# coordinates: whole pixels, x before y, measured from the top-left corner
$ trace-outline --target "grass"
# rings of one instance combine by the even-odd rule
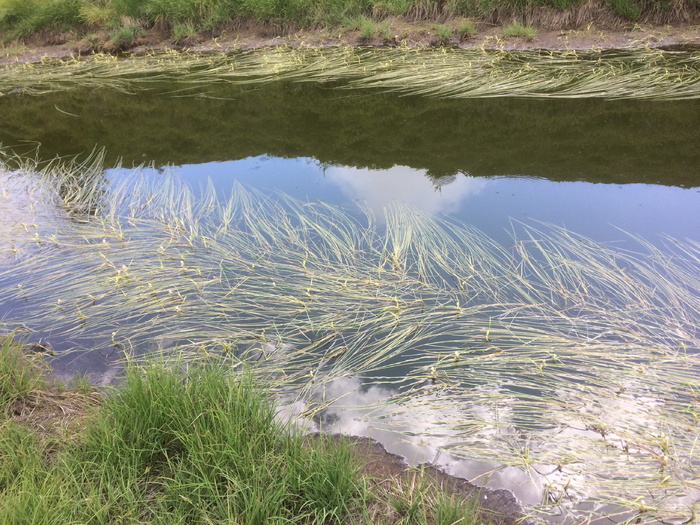
[[[4,337],[0,337],[0,413],[5,415],[14,402],[27,396],[34,390],[43,388],[45,384],[43,380],[40,361],[25,354],[19,346],[13,343],[11,339]]]
[[[477,31],[476,27],[473,22],[469,21],[463,21],[459,26],[456,31],[459,36],[461,40],[464,40],[472,37],[476,35]]]
[[[279,27],[283,31],[297,28],[332,27],[342,25],[343,20],[366,16],[379,23],[389,17],[401,16],[410,21],[423,20],[438,21],[463,16],[490,22],[505,23],[516,14],[525,14],[556,27],[558,15],[563,24],[567,24],[571,13],[580,10],[583,23],[592,21],[583,1],[577,0],[534,0],[526,4],[518,0],[501,0],[490,2],[471,0],[453,0],[446,2],[435,0],[330,0],[323,2],[300,0],[293,2],[272,2],[264,0],[142,0],[0,0],[0,29],[9,40],[42,31],[77,31],[101,29],[110,30],[128,20],[141,27],[149,29],[167,30],[179,40],[186,28],[187,38],[193,33],[218,33],[235,23],[253,22]],[[650,22],[664,23],[691,21],[697,8],[692,0],[678,0],[671,10],[665,0],[608,0],[609,12],[596,17],[629,20],[645,19]]]
[[[116,46],[122,48],[131,47],[139,36],[143,34],[143,29],[136,25],[128,24],[113,29],[110,33],[110,41]],[[174,38],[178,39],[183,38],[183,35],[178,31],[174,31]]]
[[[359,30],[359,38],[366,41],[370,40],[374,37],[375,31],[375,27],[374,22],[364,16],[360,21]]]
[[[452,28],[444,24],[439,24],[434,27],[436,38],[436,42],[440,45],[446,45],[450,40],[452,38],[453,32]]]
[[[77,411],[83,413],[82,427],[62,436],[62,440],[46,438],[46,419],[41,426],[29,417],[10,417],[7,409],[21,398],[35,412],[45,410],[46,401],[75,410],[66,400],[66,392],[45,390],[43,401],[31,398],[25,378],[30,376],[32,389],[43,382],[42,373],[27,361],[17,362],[23,348],[7,336],[2,336],[0,359],[4,384],[16,393],[13,400],[3,399],[0,429],[0,519],[4,523],[88,522],[199,523],[407,523],[430,524],[483,522],[474,501],[444,492],[424,475],[413,474],[410,483],[382,487],[377,481],[361,474],[361,455],[349,441],[322,435],[304,436],[279,420],[264,391],[254,385],[249,375],[234,373],[223,363],[186,367],[152,363],[128,366],[123,386],[107,395],[87,392],[85,386],[71,393],[84,401]],[[400,510],[391,519],[385,509],[409,497],[414,504],[410,515]],[[432,500],[418,501],[414,493],[431,496]]]
[[[535,28],[516,22],[502,28],[502,35],[507,38],[512,37],[523,38],[528,41],[532,41],[537,34],[537,30]]]
[[[14,223],[6,228],[14,241],[0,255],[9,262],[1,275],[0,300],[17,306],[14,321],[34,330],[68,335],[76,353],[90,349],[129,356],[158,351],[196,366],[225,362],[231,374],[245,369],[281,403],[301,407],[301,418],[313,427],[325,415],[354,411],[374,428],[397,433],[410,443],[425,439],[457,456],[509,466],[535,485],[542,476],[548,481],[542,505],[529,509],[535,518],[564,509],[583,520],[597,504],[658,519],[691,515],[681,496],[699,488],[693,467],[700,460],[696,445],[700,360],[698,335],[700,244],[670,239],[663,249],[638,238],[639,251],[627,251],[592,241],[561,228],[514,225],[512,245],[504,247],[467,225],[427,216],[404,206],[389,206],[379,219],[363,208],[356,213],[320,202],[300,202],[283,195],[263,195],[236,185],[228,197],[217,196],[213,186],[197,196],[173,175],[122,174],[109,183],[73,174],[57,163],[41,171],[27,160],[14,175],[23,190],[44,203],[32,229]],[[361,379],[362,391],[380,386],[385,394],[368,400],[342,388]],[[394,500],[393,510],[405,516],[420,514],[409,497]],[[57,180],[87,181],[84,191],[60,192]],[[165,442],[185,446],[179,435],[168,430]],[[654,508],[640,508],[640,498],[656,501]],[[88,163],[72,168],[96,174]],[[65,279],[79,271],[82,279]]]
[[[690,99],[700,97],[700,69],[697,51],[685,52],[641,49],[627,52],[578,52],[574,50],[513,52],[479,49],[427,49],[420,52],[407,48],[373,49],[360,48],[299,49],[286,47],[230,54],[211,54],[165,53],[115,60],[113,56],[100,55],[81,60],[0,67],[0,94],[19,89],[23,94],[33,95],[81,87],[103,87],[129,92],[147,89],[157,74],[159,80],[192,89],[208,83],[245,84],[275,80],[296,81],[342,81],[342,87],[379,89],[406,94],[455,98],[499,97],[568,98],[597,97],[611,99]],[[375,25],[367,19],[367,27],[361,30],[361,36],[369,38],[375,34]]]

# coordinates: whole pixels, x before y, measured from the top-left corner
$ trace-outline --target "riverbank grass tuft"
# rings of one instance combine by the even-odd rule
[[[0,337],[0,414],[5,414],[13,402],[26,396],[35,389],[43,388],[44,384],[39,361],[24,353],[21,347],[8,337]]]
[[[528,41],[532,41],[537,35],[537,30],[534,28],[517,22],[503,27],[502,31],[502,35],[506,38],[513,37],[523,38]]]
[[[249,375],[233,377],[223,362],[206,365],[152,363],[141,366],[129,365],[122,387],[107,394],[87,393],[84,379],[75,391],[47,390],[42,395],[57,404],[73,395],[84,400],[82,408],[67,403],[68,411],[83,412],[83,424],[66,439],[46,439],[40,425],[7,409],[22,397],[29,404],[39,385],[46,388],[41,369],[25,356],[23,347],[7,336],[1,336],[0,359],[3,416],[0,429],[0,523],[94,522],[185,523],[429,523],[480,523],[475,501],[441,494],[436,484],[423,478],[407,486],[389,487],[362,475],[360,457],[351,441],[323,435],[305,436],[279,420],[263,389],[255,385]],[[417,487],[432,498],[419,502],[411,487]],[[414,507],[409,514],[402,503],[409,499]]]

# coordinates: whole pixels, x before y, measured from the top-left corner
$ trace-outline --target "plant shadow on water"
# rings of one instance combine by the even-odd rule
[[[103,355],[107,364],[117,356],[165,353],[190,361],[227,356],[231,369],[251,372],[275,393],[279,406],[310,427],[366,434],[413,445],[416,459],[433,459],[458,473],[460,466],[450,458],[478,459],[469,477],[517,484],[535,519],[610,515],[614,518],[688,519],[698,496],[696,436],[700,397],[698,338],[700,244],[668,239],[664,250],[637,237],[637,252],[609,247],[554,226],[519,224],[507,249],[473,227],[457,221],[432,217],[404,205],[389,205],[381,222],[366,208],[347,209],[321,202],[302,202],[283,194],[267,195],[236,184],[227,199],[221,199],[212,185],[196,196],[176,176],[138,171],[108,182],[86,175],[84,191],[62,192],[56,182],[70,170],[93,174],[103,160],[98,154],[93,163],[39,167],[26,160],[19,171],[2,171],[3,207],[19,209],[27,221],[3,212],[3,235],[0,297],[6,329],[31,339],[41,332],[56,349],[56,368],[66,367],[88,349]]]

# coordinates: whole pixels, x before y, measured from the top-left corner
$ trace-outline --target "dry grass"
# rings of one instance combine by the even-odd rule
[[[28,429],[39,441],[41,449],[48,455],[47,459],[58,450],[65,447],[66,443],[79,439],[94,409],[102,401],[102,396],[98,391],[84,392],[72,389],[55,387],[34,392],[22,399],[15,401],[9,408],[10,420]]]
[[[135,92],[146,89],[153,82],[172,82],[174,96],[198,95],[202,86],[212,83],[252,84],[281,80],[304,82],[339,82],[341,88],[381,89],[406,94],[456,98],[501,97],[569,98],[588,97],[663,100],[694,99],[700,97],[700,53],[644,49],[611,52],[543,51],[507,52],[503,50],[415,49],[402,48],[368,49],[343,48],[305,49],[280,47],[229,54],[193,54],[172,52],[147,56],[135,56],[124,59],[103,55],[82,59],[13,65],[0,68],[0,93],[19,93],[34,95],[77,87],[106,88]]]

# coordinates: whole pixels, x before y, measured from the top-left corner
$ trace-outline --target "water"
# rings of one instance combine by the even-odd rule
[[[445,215],[477,228],[510,250],[520,222],[540,227],[539,222],[552,223],[620,250],[635,246],[631,236],[640,236],[661,247],[665,236],[700,242],[700,150],[697,146],[700,100],[656,101],[581,99],[474,99],[450,100],[392,94],[376,90],[340,90],[341,84],[277,82],[252,85],[203,85],[183,96],[170,85],[152,83],[147,91],[132,95],[104,88],[82,88],[36,97],[17,95],[0,96],[0,143],[18,152],[36,152],[42,161],[106,148],[108,166],[120,162],[125,168],[145,164],[156,180],[164,172],[176,172],[198,193],[209,178],[221,197],[227,196],[236,181],[270,194],[280,191],[311,205],[320,201],[352,209],[355,202],[371,208],[381,223],[384,208],[396,200],[436,217]],[[558,360],[542,352],[529,361],[480,346],[485,336],[470,333],[467,318],[462,324],[452,316],[434,322],[472,338],[467,346],[477,348],[468,367],[440,368],[437,382],[420,375],[432,363],[415,348],[388,372],[383,369],[339,377],[309,398],[288,398],[290,412],[308,410],[310,399],[318,403],[345,394],[342,399],[309,419],[308,424],[375,437],[414,462],[434,461],[460,475],[513,490],[524,503],[533,506],[542,500],[546,485],[586,507],[595,468],[589,464],[569,477],[558,472],[549,439],[559,439],[573,447],[569,452],[586,458],[587,443],[618,449],[632,437],[621,434],[623,426],[646,426],[649,433],[638,440],[640,450],[663,433],[679,432],[660,416],[665,408],[695,401],[657,388],[662,379],[651,379],[648,389],[620,376],[619,394],[602,389],[572,361],[577,349],[563,357],[571,367],[554,368],[563,379],[539,378]],[[50,340],[59,356],[56,365],[67,378],[78,368],[111,380],[117,356],[105,348],[61,361],[60,352],[77,341],[81,323],[77,318],[63,334],[50,325],[32,335]],[[53,211],[38,195],[10,191],[3,202],[3,243],[38,221],[35,209],[51,217]],[[549,396],[581,413],[542,403],[541,414],[534,416],[539,380],[551,386]],[[32,309],[32,303],[19,297],[0,306],[0,316],[7,318]],[[623,322],[605,341],[620,352],[631,352]],[[13,276],[3,278],[3,287],[16,287],[31,264],[29,256]],[[406,385],[419,386],[405,408],[381,403],[406,395]],[[531,468],[513,461],[512,449],[529,450],[535,459]],[[619,433],[607,438],[592,422],[598,416]],[[162,346],[176,346],[163,328],[155,335]],[[674,507],[698,499],[692,487]],[[108,170],[110,180],[119,181],[128,169]],[[263,352],[284,354],[294,347],[269,347]],[[123,259],[133,273],[145,261]],[[205,264],[206,259],[188,255],[187,265]],[[131,318],[152,323],[157,316],[137,316]],[[424,341],[429,356],[440,347]],[[618,363],[611,357],[608,365],[613,377]],[[587,427],[580,425],[579,414],[586,413]],[[491,439],[494,454],[483,453]],[[577,388],[586,402],[577,403]],[[640,352],[638,364],[648,363]],[[584,329],[572,323],[571,332]],[[64,315],[74,315],[70,304]]]
[[[696,146],[700,119],[700,101],[526,100],[522,99],[440,100],[367,91],[351,92],[317,84],[287,84],[282,82],[250,87],[214,86],[201,89],[208,97],[162,95],[172,86],[154,86],[136,96],[108,90],[82,89],[40,97],[12,96],[0,98],[0,143],[24,152],[39,145],[42,158],[83,153],[97,147],[107,147],[108,161],[132,165],[178,166],[177,171],[193,184],[208,176],[224,189],[235,179],[267,189],[276,188],[299,198],[332,202],[363,200],[378,209],[393,198],[413,204],[430,213],[450,213],[501,238],[509,219],[548,221],[605,241],[623,237],[610,226],[651,238],[660,232],[679,237],[699,238],[700,152]]]

